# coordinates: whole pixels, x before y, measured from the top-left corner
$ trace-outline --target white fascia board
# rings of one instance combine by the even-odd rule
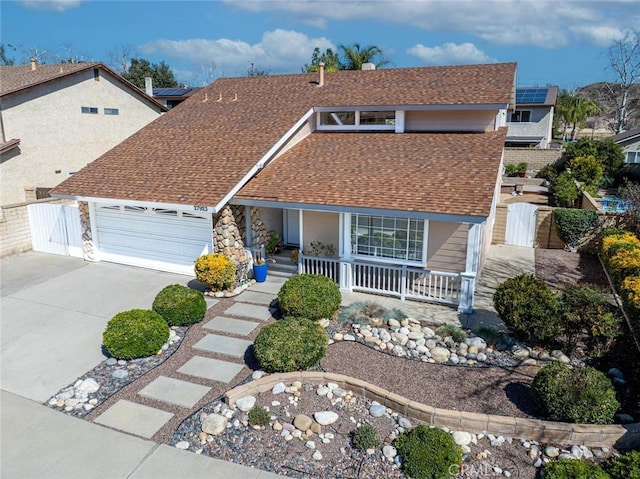
[[[91,197],[68,195],[53,194],[52,197],[62,199],[70,199],[78,201],[84,201],[90,203],[94,203],[110,205],[120,205],[135,206],[155,208],[171,209],[179,211],[193,212],[194,211],[214,213],[219,212],[215,208],[215,206],[207,205],[194,205],[178,204],[155,202],[141,201],[121,199]]]
[[[277,153],[295,134],[311,117],[315,113],[312,107],[277,143],[273,145],[271,149],[262,157],[240,181],[234,186],[216,206],[216,211],[223,208],[244,185],[274,157]]]
[[[300,209],[310,211],[357,214],[383,216],[396,216],[405,218],[431,220],[436,221],[480,224],[486,221],[487,217],[482,216],[460,215],[436,213],[396,210],[392,210],[373,208],[361,208],[345,206],[323,205],[296,203],[242,199],[235,198],[229,203],[239,205],[281,209]]]
[[[399,110],[410,111],[429,111],[462,110],[488,110],[493,111],[508,108],[508,103],[501,104],[445,104],[423,105],[368,105],[346,106],[316,107],[312,108],[314,112],[358,111],[395,111]]]

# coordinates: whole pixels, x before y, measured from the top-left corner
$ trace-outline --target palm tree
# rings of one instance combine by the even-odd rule
[[[371,45],[362,48],[359,43],[354,43],[350,46],[340,45],[339,49],[344,57],[341,61],[341,66],[343,70],[361,70],[364,63],[373,63],[378,68],[380,68],[390,64],[390,62],[384,59],[383,52],[379,46]]]
[[[600,108],[595,102],[576,95],[564,89],[558,97],[557,108],[558,115],[562,118],[564,124],[563,135],[563,140],[566,140],[567,134],[567,126],[572,125],[571,140],[576,140],[577,126],[589,117],[600,113]]]

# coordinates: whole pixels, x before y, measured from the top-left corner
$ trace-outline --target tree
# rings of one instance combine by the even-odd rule
[[[141,89],[145,89],[145,77],[152,77],[154,87],[177,87],[178,84],[171,68],[162,61],[158,64],[151,64],[147,59],[142,59],[132,58],[128,70],[121,76],[128,80]]]
[[[624,154],[621,147],[610,139],[598,140],[592,140],[588,138],[581,138],[576,143],[568,144],[564,150],[560,159],[560,165],[564,170],[576,157],[583,157],[594,156],[597,161],[603,166],[605,176],[612,178],[619,169],[623,166],[624,160]]]
[[[265,70],[263,70],[258,67],[253,64],[255,63],[250,63],[250,65],[247,70],[247,75],[248,77],[252,77],[267,76],[268,72]]]
[[[303,72],[317,72],[321,62],[325,64],[325,71],[330,72],[337,71],[342,69],[339,57],[330,47],[323,53],[320,52],[320,48],[316,47],[313,52],[310,64],[305,64],[303,68]]]
[[[7,48],[12,48],[15,52],[15,47],[9,44],[6,44],[0,43],[0,66],[12,66],[16,63],[13,57],[8,57],[6,52]]]
[[[211,83],[215,80],[216,76],[216,72],[217,66],[213,61],[208,64],[204,64],[200,65],[198,72],[196,74],[196,78],[200,83],[203,87]]]
[[[588,117],[599,114],[600,110],[599,106],[594,102],[586,99],[566,90],[562,90],[557,102],[557,112],[563,122],[563,140],[566,140],[566,134],[568,126],[572,126],[571,137],[572,141],[576,139],[577,130],[577,126],[585,121]]]
[[[632,113],[628,110],[629,96],[632,85],[637,84],[640,79],[640,35],[636,32],[628,32],[623,38],[615,41],[610,47],[608,51],[609,62],[618,82],[614,84],[606,84],[610,94],[616,105],[616,117],[615,132],[618,133],[626,129],[627,122]]]
[[[125,74],[128,68],[131,55],[131,52],[134,48],[129,45],[120,45],[113,50],[108,53],[110,64],[121,76]]]
[[[361,70],[364,63],[373,63],[378,69],[391,63],[384,58],[382,49],[374,45],[370,45],[363,48],[359,43],[354,43],[350,46],[340,45],[339,48],[343,56],[341,63],[342,70]]]

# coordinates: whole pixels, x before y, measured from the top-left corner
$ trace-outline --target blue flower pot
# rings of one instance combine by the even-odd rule
[[[265,263],[261,265],[253,264],[253,269],[254,279],[258,282],[265,282],[267,277],[268,264],[266,263]]]

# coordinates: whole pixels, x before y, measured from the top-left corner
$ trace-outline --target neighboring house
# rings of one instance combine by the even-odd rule
[[[46,191],[59,183],[165,112],[166,108],[101,63],[85,63],[41,65],[31,61],[30,65],[0,67],[0,116],[2,129],[0,170],[1,182],[0,204],[5,205],[34,199],[27,196],[25,190],[41,189]]]
[[[629,130],[616,135],[611,138],[614,142],[622,147],[625,155],[625,163],[640,163],[640,129],[636,129],[632,130]]]
[[[271,229],[282,235],[287,245],[300,248],[299,271],[324,274],[334,279],[344,291],[366,291],[450,303],[467,312],[472,308],[475,282],[486,248],[491,242],[496,205],[499,197],[508,108],[513,105],[515,63],[357,71],[218,79],[192,97],[184,106],[173,110],[136,133],[57,187],[52,196],[80,200],[89,237],[84,246],[94,260],[103,260],[193,275],[193,261],[204,252],[222,252],[243,263],[250,246],[262,243]],[[314,257],[313,242],[334,246],[336,257]]]
[[[516,87],[516,98],[515,111],[511,112],[507,123],[508,131],[506,145],[512,147],[523,147],[548,148],[552,138],[553,120],[554,110],[558,94],[558,87],[554,86],[544,87]]]
[[[153,88],[153,92],[152,96],[160,103],[168,109],[170,109],[178,105],[201,89],[201,87],[180,87],[176,88]]]

